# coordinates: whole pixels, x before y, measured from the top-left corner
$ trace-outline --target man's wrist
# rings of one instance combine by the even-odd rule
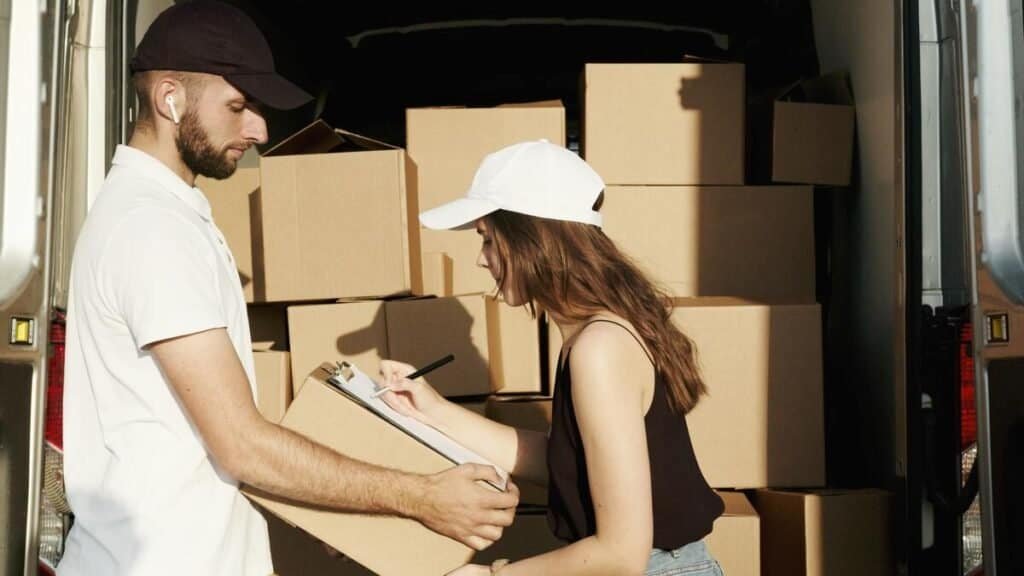
[[[427,488],[427,477],[420,475],[401,472],[394,472],[399,475],[397,484],[402,488],[394,492],[397,497],[392,512],[400,516],[408,518],[418,518],[420,505],[426,500]]]

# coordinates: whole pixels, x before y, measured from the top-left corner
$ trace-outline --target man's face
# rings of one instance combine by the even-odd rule
[[[217,179],[225,179],[233,174],[241,157],[250,146],[267,142],[266,123],[256,105],[220,76],[208,76],[199,95],[189,95],[187,108],[182,116],[176,139],[178,149],[185,164],[195,174]]]

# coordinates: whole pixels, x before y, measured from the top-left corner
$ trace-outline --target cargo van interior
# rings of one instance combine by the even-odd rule
[[[744,63],[748,110],[759,101],[769,101],[801,80],[833,72],[846,73],[857,112],[853,173],[850,187],[815,189],[816,285],[823,323],[826,472],[828,487],[875,487],[894,491],[899,509],[906,507],[907,446],[906,317],[903,234],[905,225],[903,144],[904,56],[895,42],[900,28],[917,30],[912,18],[887,1],[833,2],[826,0],[730,0],[680,3],[649,9],[635,5],[589,10],[514,5],[503,11],[494,6],[401,8],[397,5],[361,5],[358,11],[349,4],[308,0],[230,0],[253,17],[271,44],[278,70],[315,96],[314,102],[290,112],[267,111],[270,139],[261,152],[318,118],[333,126],[404,147],[406,109],[421,107],[484,107],[558,100],[565,106],[567,146],[578,151],[582,145],[582,72],[586,63],[678,62],[685,58]],[[126,20],[135,24],[122,41],[132,47],[169,0],[128,2]],[[747,168],[759,145],[756,116],[747,117]],[[892,534],[906,535],[905,515],[899,513]],[[766,184],[751,173],[746,184]],[[920,544],[901,540],[897,549]]]

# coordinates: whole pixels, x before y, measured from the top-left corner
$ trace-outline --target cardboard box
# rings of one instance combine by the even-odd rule
[[[695,453],[706,480],[716,488],[817,487],[825,485],[824,442],[823,375],[820,309],[818,305],[765,305],[727,298],[678,299],[671,318],[694,343],[708,393],[686,417]]]
[[[793,87],[774,102],[772,121],[772,181],[783,183],[802,183],[839,186],[849,186],[853,153],[855,111],[844,75],[833,75],[805,81]]]
[[[246,302],[254,302],[253,238],[252,234],[253,224],[252,219],[257,216],[255,209],[259,185],[259,168],[238,168],[230,178],[223,180],[212,179],[200,176],[196,180],[195,186],[203,191],[210,205],[214,221],[224,236],[237,267]]]
[[[550,430],[552,413],[552,398],[536,397],[512,397],[492,396],[487,399],[486,406],[486,416],[490,419],[514,427],[537,431],[547,434]]]
[[[455,360],[428,375],[425,379],[443,396],[464,396],[485,395],[490,393],[488,335],[485,300],[481,295],[463,296],[389,302],[386,307],[388,346],[391,358],[417,367],[425,365],[448,354],[454,354]]]
[[[297,526],[374,572],[382,575],[445,574],[471,560],[474,551],[461,543],[433,532],[414,520],[395,517],[345,513],[278,499],[246,487],[242,490],[251,499],[290,524]],[[319,370],[306,381],[281,422],[283,426],[350,457],[377,465],[404,470],[412,473],[433,474],[452,467],[452,463],[417,440],[356,403],[323,381],[326,375]],[[401,553],[396,553],[395,543],[400,543]]]
[[[422,366],[448,354],[455,354],[455,361],[430,374],[426,379],[441,393],[448,397],[484,395],[494,392],[539,392],[541,388],[540,344],[538,323],[523,310],[512,308],[485,295],[477,295],[392,301],[386,304],[388,348],[392,358],[416,366]]]
[[[720,564],[724,573],[729,576],[760,576],[761,555],[759,550],[761,546],[761,524],[757,513],[744,494],[736,492],[718,492],[725,505],[725,512],[715,521],[712,533],[705,538],[705,542],[710,552]]]
[[[454,290],[452,285],[454,260],[445,253],[433,252],[422,254],[423,268],[423,289],[425,295],[442,296],[454,296]]]
[[[745,83],[743,65],[734,63],[649,63],[645,64],[587,64],[585,70],[584,157],[609,185],[740,185],[744,183]]]
[[[813,196],[811,187],[617,187],[606,188],[603,212],[605,233],[654,280],[675,296],[733,296],[780,302],[815,302],[815,269]]]
[[[373,576],[372,572],[351,559],[337,552],[331,552],[325,544],[300,529],[269,513],[264,513],[267,522],[271,548],[272,560],[276,576],[298,576],[321,575],[342,576]]]
[[[542,323],[536,318],[532,318],[526,306],[513,307],[496,298],[485,296],[487,319],[489,356],[489,371],[492,392],[500,394],[540,394],[545,386],[542,370],[540,331]]]
[[[288,352],[274,351],[253,351],[254,367],[257,389],[257,406],[262,415],[269,421],[280,422],[293,397],[290,361]]]
[[[287,313],[292,355],[292,381],[295,386],[301,386],[309,374],[324,362],[348,361],[370,375],[377,374],[381,360],[389,357],[384,301],[369,300],[316,305],[289,306]]]
[[[562,146],[565,142],[565,111],[560,101],[489,108],[409,108],[406,114],[407,148],[413,167],[416,194],[420,210],[426,210],[463,196],[470,186],[474,173],[485,156],[506,146],[525,140],[545,139]],[[474,230],[440,231],[422,229],[421,236],[423,253],[446,253],[451,259],[451,295],[493,291],[494,282],[488,271],[475,265],[481,248],[479,237]]]
[[[488,565],[500,558],[504,558],[516,561],[548,552],[562,547],[567,544],[555,537],[549,526],[545,510],[533,508],[518,510],[513,524],[505,529],[501,538],[490,547],[476,554],[472,562]]]
[[[771,490],[757,490],[752,497],[762,522],[761,539],[762,573],[766,576],[849,576],[871,574],[896,574],[892,548],[892,537],[889,530],[892,501],[890,494],[876,490],[829,490],[802,492],[787,492]]]
[[[290,301],[352,297],[381,296],[421,291],[418,209],[407,197],[405,151],[348,132],[332,129],[318,120],[266,153],[261,161],[259,205],[262,251],[253,264],[266,285],[256,285],[255,298],[259,301]]]

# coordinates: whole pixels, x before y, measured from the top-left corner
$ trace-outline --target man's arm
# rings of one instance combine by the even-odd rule
[[[519,494],[513,485],[509,493],[499,493],[478,484],[477,480],[499,480],[493,467],[467,464],[433,476],[415,475],[379,467],[347,457],[265,420],[256,409],[247,377],[225,330],[221,328],[156,342],[149,347],[201,435],[215,462],[239,481],[283,497],[342,510],[412,517],[439,532],[480,550],[501,537],[502,528],[511,524]]]

